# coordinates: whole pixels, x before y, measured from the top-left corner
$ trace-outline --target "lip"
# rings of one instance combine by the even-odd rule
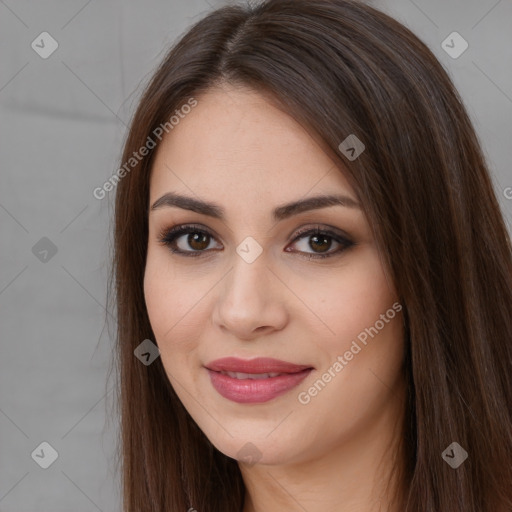
[[[205,365],[210,377],[212,385],[221,396],[237,403],[263,403],[271,400],[287,392],[295,387],[307,377],[314,368],[307,365],[300,365],[270,358],[258,358],[250,360],[229,357],[216,360]],[[282,375],[260,379],[238,379],[219,372],[235,372],[251,374],[272,373],[281,373]]]

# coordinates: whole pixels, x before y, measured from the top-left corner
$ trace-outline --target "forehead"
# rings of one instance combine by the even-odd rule
[[[162,194],[170,191],[193,192],[203,197],[214,198],[227,205],[243,204],[262,205],[268,202],[275,204],[312,194],[325,193],[343,193],[355,197],[352,189],[339,169],[302,126],[256,91],[228,86],[210,90],[197,98],[197,105],[187,114],[164,137],[158,149],[152,170],[150,186],[150,203]]]

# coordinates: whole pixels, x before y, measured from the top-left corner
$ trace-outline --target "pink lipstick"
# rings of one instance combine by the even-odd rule
[[[289,391],[305,379],[314,368],[310,366],[295,364],[271,358],[259,358],[247,360],[231,357],[214,360],[206,365],[213,386],[221,396],[238,403],[263,403],[275,398]]]

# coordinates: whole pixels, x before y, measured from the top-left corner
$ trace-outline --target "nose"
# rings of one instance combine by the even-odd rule
[[[213,323],[239,339],[250,340],[273,331],[283,329],[288,320],[288,314],[286,306],[285,295],[289,293],[274,271],[269,268],[263,254],[250,264],[236,254],[232,268],[225,277],[218,289],[218,294],[213,312]]]

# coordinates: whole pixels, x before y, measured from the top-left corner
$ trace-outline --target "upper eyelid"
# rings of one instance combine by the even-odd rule
[[[214,238],[219,238],[212,231],[210,228],[202,225],[193,223],[189,224],[178,224],[170,228],[165,228],[160,231],[158,237],[160,239],[170,235],[177,235],[178,238],[188,232],[203,232]],[[334,235],[345,239],[350,242],[352,238],[350,235],[339,228],[319,223],[314,223],[307,226],[295,229],[292,233],[294,242],[298,237],[302,237],[310,234],[310,231],[316,231],[325,232],[331,231],[333,236]]]

